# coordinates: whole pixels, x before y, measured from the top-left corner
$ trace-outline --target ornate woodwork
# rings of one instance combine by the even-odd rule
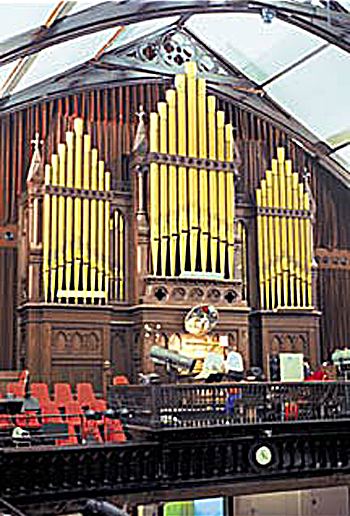
[[[325,425],[309,422],[306,429],[290,420],[287,435],[281,425],[270,437],[258,426],[255,431],[232,434],[232,428],[215,429],[215,435],[208,429],[201,428],[174,430],[163,440],[158,432],[150,442],[132,442],[104,447],[93,445],[88,447],[42,448],[7,448],[0,450],[0,460],[7,473],[1,484],[0,496],[25,512],[36,515],[78,513],[88,498],[100,498],[113,501],[121,506],[123,502],[145,504],[159,501],[260,492],[264,490],[285,490],[293,488],[323,487],[342,484],[347,485],[350,472],[350,452],[346,427],[338,421]],[[267,466],[259,465],[255,458],[257,451],[262,445],[271,449],[272,459]]]

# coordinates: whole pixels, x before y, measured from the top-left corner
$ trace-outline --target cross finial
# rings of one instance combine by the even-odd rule
[[[40,136],[38,132],[36,132],[35,137],[35,139],[31,140],[31,143],[34,147],[34,153],[40,150],[40,147],[38,146],[42,146],[44,142],[42,142],[44,141],[39,139]]]
[[[143,122],[144,122],[144,118],[145,114],[143,107],[143,105],[140,105],[139,108],[139,112],[136,113],[136,115],[138,118],[138,123]]]

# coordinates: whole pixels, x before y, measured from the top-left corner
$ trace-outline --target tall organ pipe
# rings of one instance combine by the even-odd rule
[[[178,231],[177,216],[177,192],[178,188],[177,179],[177,170],[176,166],[170,165],[169,168],[169,210],[170,232],[170,272],[173,277],[175,275],[176,259],[176,248]],[[177,151],[176,146],[176,92],[173,90],[167,90],[166,97],[168,105],[168,115],[169,129],[168,140],[169,138],[168,147],[169,153],[175,155]]]
[[[187,76],[187,84],[188,116],[188,156],[193,158],[197,157],[197,153],[198,149],[197,144],[197,98],[196,75],[196,63],[192,62],[185,63],[185,67]],[[189,168],[189,209],[190,241],[191,271],[194,272],[196,268],[197,249],[198,239],[198,170],[195,168]]]

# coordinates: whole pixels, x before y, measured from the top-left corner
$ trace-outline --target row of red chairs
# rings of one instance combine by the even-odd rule
[[[3,414],[0,415],[0,432],[11,431],[16,427],[20,427],[30,431],[39,431],[46,424],[61,424],[66,423],[68,428],[68,435],[61,439],[56,439],[56,445],[78,445],[79,441],[86,442],[90,441],[99,443],[110,442],[125,442],[126,440],[121,421],[102,414],[100,420],[90,419],[82,412],[72,413],[69,408],[66,413],[62,414],[56,407],[42,407],[40,414],[26,413],[13,415]]]
[[[84,404],[88,405],[95,402],[96,400],[95,394],[91,383],[77,383],[76,398],[73,394],[70,384],[64,383],[54,383],[53,393],[55,402],[63,403],[75,401],[75,397],[81,407]],[[50,400],[49,386],[45,383],[32,383],[30,389],[31,395],[41,401]]]

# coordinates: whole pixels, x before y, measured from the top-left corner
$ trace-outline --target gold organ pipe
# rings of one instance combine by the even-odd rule
[[[119,222],[119,227],[120,231],[119,236],[120,237],[119,244],[119,260],[120,280],[120,300],[124,300],[125,293],[124,292],[124,220],[122,215],[120,213]]]
[[[49,193],[45,193],[44,198],[44,202],[43,209],[44,213],[43,236],[43,277],[44,299],[46,303],[50,300],[49,293],[50,261],[49,263],[50,243],[50,236],[51,204],[50,200],[51,200]],[[45,187],[50,186],[51,182],[51,166],[47,164],[45,167]]]
[[[256,193],[256,203],[258,208],[257,223],[258,247],[258,262],[259,274],[260,296],[260,304],[261,308],[265,308],[265,281],[264,268],[265,270],[264,261],[264,253],[263,230],[263,225],[262,216],[260,213],[260,209],[262,206],[261,190],[257,188]]]
[[[73,220],[73,200],[71,197],[67,197],[66,204],[66,290],[70,289],[72,273],[72,250],[73,228],[72,222]],[[70,131],[66,133],[67,155],[67,177],[66,184],[68,188],[73,187],[73,164],[74,142],[74,133]]]
[[[209,216],[208,193],[208,175],[207,170],[203,169],[199,171],[200,206],[200,240],[201,262],[201,268],[202,272],[206,272],[207,268],[208,244],[209,242]],[[207,158],[207,122],[206,99],[206,86],[205,79],[199,78],[197,83],[198,89],[198,114],[199,136],[199,158]]]
[[[176,166],[169,166],[169,210],[170,232],[170,275],[175,276],[176,256],[176,247],[178,231],[177,218],[177,173]],[[167,90],[166,97],[168,104],[169,134],[168,153],[175,155],[177,151],[176,146],[176,94],[175,90]]]
[[[278,148],[278,165],[279,171],[280,193],[280,207],[282,208],[281,227],[281,259],[282,273],[283,295],[283,305],[286,306],[288,305],[289,277],[287,237],[287,222],[286,218],[283,214],[283,212],[286,208],[286,185],[284,163],[285,159],[285,155],[284,148]]]
[[[160,227],[161,249],[161,275],[166,275],[166,267],[167,251],[169,235],[169,227],[168,222],[169,218],[168,192],[168,166],[163,164],[160,167],[160,190],[161,196],[160,205],[161,209],[160,216]],[[164,102],[158,102],[158,108],[160,123],[160,153],[167,153],[167,128],[167,104]]]
[[[190,62],[185,63],[185,67],[187,78],[187,86],[188,128],[188,157],[197,157],[197,120],[196,73],[197,67],[195,62],[190,61]],[[195,271],[197,255],[198,229],[198,169],[189,168],[189,210],[190,240],[191,272]]]
[[[65,235],[64,230],[66,225],[64,224],[59,224],[58,243],[58,275],[57,288],[59,292],[63,289],[64,271],[64,266],[65,264],[64,257]],[[66,171],[66,145],[62,143],[58,145],[59,167],[59,186],[64,187],[66,179],[65,177]],[[60,194],[59,198],[58,215],[58,221],[65,221],[65,215],[66,201],[64,196]],[[59,302],[62,296],[58,296]]]
[[[85,292],[88,290],[88,282],[89,260],[89,235],[91,222],[89,214],[90,210],[90,203],[89,199],[83,199],[83,250],[82,254],[83,256],[83,266],[82,287]],[[84,136],[84,171],[83,178],[84,176],[83,186],[85,190],[90,190],[90,171],[91,161],[90,157],[91,149],[91,140],[90,135],[86,134]],[[87,298],[84,295],[84,301],[85,303]]]
[[[57,195],[52,195],[51,202],[52,211],[51,226],[51,298],[53,302],[55,298],[56,287],[57,259],[57,241],[58,223],[57,216],[58,200]],[[59,181],[58,182],[59,163],[57,154],[53,154],[51,158],[52,164],[52,186],[57,186]]]
[[[78,197],[74,199],[74,280],[75,300],[76,304],[78,301],[79,281],[80,277],[81,253],[81,230],[82,226],[81,199]],[[74,128],[76,137],[75,140],[75,159],[74,182],[74,186],[80,189],[82,185],[81,183],[82,161],[82,146],[83,124],[82,119],[78,118],[74,120]]]
[[[268,236],[269,253],[270,273],[270,279],[271,305],[271,309],[275,308],[276,304],[276,277],[275,260],[274,223],[274,216],[271,214],[267,216]],[[272,172],[270,171],[266,171],[266,177],[267,199],[267,205],[270,209],[274,207],[273,191]]]
[[[150,168],[150,232],[152,263],[153,275],[157,274],[158,255],[159,245],[159,169],[159,165],[155,163],[151,163]],[[159,152],[159,118],[158,113],[150,113],[150,152]]]
[[[301,263],[299,231],[299,219],[295,216],[293,220],[294,232],[294,255],[295,259],[296,295],[296,306],[299,307],[301,306]],[[293,210],[299,210],[299,199],[298,186],[299,180],[298,173],[294,172],[292,175],[293,206]]]
[[[226,176],[226,197],[227,219],[227,232],[228,254],[228,262],[229,278],[234,280],[234,219],[235,215],[234,196],[234,175],[232,171],[227,171]],[[234,155],[233,154],[233,129],[231,124],[226,124],[225,128],[226,152],[226,160],[229,162],[233,162]]]
[[[288,242],[289,273],[290,293],[290,306],[295,307],[295,274],[294,251],[294,238],[293,223],[293,219],[291,215],[289,215],[287,220]],[[285,164],[286,178],[287,205],[288,210],[293,210],[293,200],[292,177],[292,164],[290,160],[286,160]]]
[[[105,300],[106,304],[108,303],[109,287],[110,267],[109,263],[110,257],[110,203],[107,199],[105,202],[105,243],[104,247],[105,255]],[[105,190],[107,193],[110,189],[110,182],[111,184],[110,177],[111,177],[110,172],[106,172],[105,177]]]
[[[104,224],[105,220],[104,213],[104,201],[99,199],[98,204],[98,239],[97,260],[98,282],[98,286],[97,290],[101,293],[103,285],[104,265],[104,249],[105,231]],[[104,166],[104,162],[99,160],[98,165],[98,190],[104,190],[104,181],[105,177]],[[100,297],[99,299],[100,303],[101,301]]]
[[[185,167],[179,167],[178,176],[179,174],[179,222],[180,244],[180,272],[184,272],[185,268],[187,241],[188,226],[187,203],[187,172]],[[186,126],[186,85],[185,76],[181,74],[175,75],[175,85],[177,93],[177,113],[178,117],[177,121],[178,129],[178,154],[181,156],[186,156],[186,137],[187,133]]]
[[[209,173],[210,203],[210,232],[211,254],[211,260],[212,272],[216,272],[217,256],[218,230],[218,215],[217,184],[217,175],[216,171],[212,170]],[[215,110],[216,98],[213,96],[208,96],[207,100],[208,102],[208,116],[209,138],[209,159],[216,159],[216,119]]]
[[[119,292],[119,279],[120,281],[119,267],[119,214],[117,210],[114,213],[114,293],[115,299],[120,299]]]
[[[306,256],[306,265],[307,273],[306,277],[307,287],[307,306],[310,307],[312,306],[312,251],[312,226],[310,217],[304,219],[305,236]],[[304,210],[310,211],[310,199],[309,194],[306,190],[304,193]]]
[[[91,205],[91,232],[90,236],[91,246],[91,290],[93,293],[96,289],[97,261],[97,230],[98,226],[97,219],[97,200],[92,198]],[[92,149],[91,154],[91,190],[97,190],[98,162],[98,156],[97,149]]]
[[[269,309],[270,307],[270,267],[269,258],[268,235],[268,218],[266,214],[262,216],[263,236],[263,262],[265,282],[265,297],[264,308]],[[264,178],[261,182],[261,202],[262,208],[267,208],[267,188],[266,181]]]
[[[279,307],[282,305],[282,275],[281,252],[281,246],[280,223],[279,216],[275,214],[274,219],[274,229],[275,235],[274,242],[275,246],[276,274],[276,283],[277,287],[276,292],[276,306]],[[272,162],[272,173],[273,195],[273,204],[276,209],[280,206],[279,178],[278,177],[278,164],[277,160],[273,159]]]
[[[226,199],[225,176],[225,171],[220,170],[218,174],[219,200],[219,231],[220,253],[220,271],[223,276],[225,275],[226,242]],[[224,129],[225,113],[222,111],[217,111],[217,158],[221,161],[225,161],[225,152]]]
[[[307,304],[307,283],[306,285],[307,280],[306,269],[306,252],[305,245],[306,247],[305,230],[305,222],[306,222],[305,218],[299,219],[300,237],[300,257],[301,265],[300,270],[301,276],[302,298],[302,305],[304,308]],[[304,185],[301,183],[299,183],[299,209],[302,210],[304,209]]]

